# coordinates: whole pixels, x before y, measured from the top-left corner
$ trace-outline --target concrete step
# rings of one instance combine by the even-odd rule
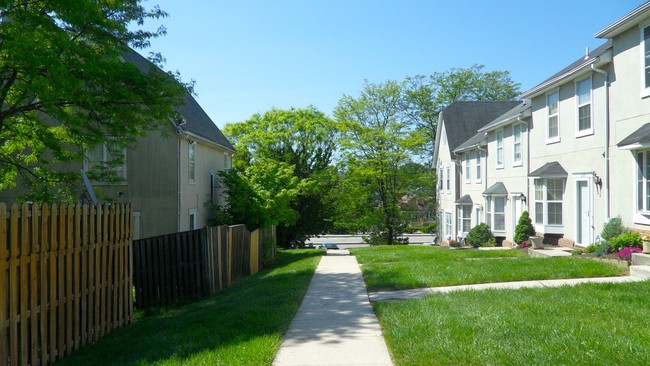
[[[536,249],[528,248],[528,255],[535,258],[559,257],[571,256],[571,249],[561,249],[557,247],[546,247],[543,249]]]
[[[630,271],[630,276],[635,277],[643,278],[644,279],[650,279],[650,265],[633,265],[629,267]]]
[[[632,256],[632,265],[644,265],[646,266],[650,265],[650,254],[637,253],[633,253]]]

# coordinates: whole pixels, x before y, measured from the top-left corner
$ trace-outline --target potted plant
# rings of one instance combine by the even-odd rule
[[[649,254],[650,254],[650,232],[646,232],[642,237],[642,244],[643,248],[642,253]]]

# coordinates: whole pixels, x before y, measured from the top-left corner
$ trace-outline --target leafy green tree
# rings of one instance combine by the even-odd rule
[[[520,243],[529,239],[530,236],[534,236],[536,233],[530,217],[528,211],[523,211],[521,215],[515,228],[515,232],[514,239],[515,243]]]
[[[469,100],[514,100],[520,93],[519,88],[521,84],[513,82],[508,71],[494,71],[488,72],[484,71],[484,65],[474,65],[468,68],[453,68],[444,72],[437,72],[430,75],[419,75],[406,78],[404,94],[402,101],[402,109],[415,125],[427,138],[426,144],[423,145],[420,154],[424,156],[426,161],[430,160],[435,143],[438,118],[439,114],[443,109],[454,101]]]
[[[224,132],[234,144],[238,152],[232,165],[261,192],[266,192],[262,199],[266,201],[269,210],[275,205],[282,208],[270,217],[277,226],[278,243],[284,246],[295,246],[304,244],[305,238],[323,233],[332,226],[333,202],[334,195],[330,193],[337,181],[337,176],[330,165],[336,147],[337,131],[334,122],[314,107],[285,110],[273,109],[263,114],[255,114],[245,122],[226,124]],[[260,172],[276,169],[277,166],[290,167],[297,189],[286,190],[281,201],[270,198],[284,189],[271,180],[252,182]]]
[[[390,81],[380,84],[374,84],[366,81],[359,97],[355,98],[347,95],[341,98],[334,114],[341,127],[342,135],[341,143],[343,164],[347,167],[348,182],[355,182],[365,187],[351,186],[353,191],[364,191],[368,194],[355,201],[358,206],[357,215],[377,231],[386,244],[394,244],[402,232],[404,225],[399,205],[401,196],[406,188],[405,174],[401,174],[402,167],[411,162],[410,158],[414,149],[422,145],[423,137],[411,128],[410,120],[401,107],[403,83]]]
[[[150,39],[165,34],[164,27],[152,32],[138,29],[146,20],[164,17],[166,13],[157,7],[147,11],[138,0],[118,1],[56,1],[32,0],[28,1],[3,1],[0,5],[0,124],[0,191],[14,187],[28,188],[27,199],[44,200],[74,196],[74,185],[79,183],[78,162],[82,161],[85,150],[105,142],[115,151],[135,142],[136,138],[149,130],[166,126],[176,114],[173,107],[181,102],[185,90],[173,75],[165,74],[152,65],[151,69],[143,70],[124,60],[123,56],[130,51],[127,46],[141,49],[148,46]],[[152,54],[152,59],[156,62],[163,60],[159,54]]]

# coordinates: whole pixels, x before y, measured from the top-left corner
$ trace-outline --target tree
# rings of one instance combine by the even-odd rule
[[[306,108],[285,110],[272,109],[263,114],[255,114],[247,121],[225,125],[224,132],[234,144],[237,151],[233,165],[237,169],[250,181],[261,171],[274,166],[290,167],[298,189],[289,191],[294,195],[281,201],[295,214],[281,217],[272,216],[272,221],[278,225],[277,230],[278,243],[283,246],[293,246],[302,245],[309,236],[321,234],[330,228],[332,224],[331,218],[333,207],[331,191],[337,179],[336,175],[330,165],[335,149],[337,130],[333,121],[315,108],[310,106]],[[258,181],[257,188],[271,197],[280,188],[265,184],[270,182]]]
[[[513,81],[508,71],[498,71],[484,72],[484,65],[474,65],[469,68],[454,68],[444,72],[437,72],[427,76],[421,75],[406,78],[404,94],[402,105],[404,112],[421,132],[427,136],[427,142],[419,152],[428,160],[434,147],[439,113],[447,106],[455,101],[466,100],[514,100],[520,93],[519,88],[520,84]]]
[[[35,200],[48,200],[74,197],[74,186],[80,182],[80,176],[73,163],[82,161],[85,151],[100,144],[107,144],[112,152],[120,151],[150,130],[167,126],[176,115],[173,107],[179,104],[186,90],[176,79],[179,75],[164,73],[154,66],[144,70],[129,62],[124,62],[123,56],[131,51],[128,46],[141,49],[149,45],[149,39],[165,34],[163,27],[155,31],[134,30],[134,25],[142,26],[145,20],[162,18],[167,14],[157,7],[150,11],[144,9],[138,0],[113,2],[82,0],[72,2],[60,1],[31,0],[27,1],[3,1],[0,7],[0,109],[0,190],[15,187],[18,183],[29,190],[25,198]],[[158,54],[151,54],[152,60],[159,63],[164,59]]]
[[[523,211],[521,215],[515,228],[515,232],[514,239],[515,243],[519,244],[524,241],[528,240],[530,236],[535,236],[536,233],[531,219],[530,219],[528,211]]]
[[[341,127],[342,135],[342,159],[347,168],[348,182],[357,182],[366,186],[362,188],[352,187],[354,191],[364,190],[371,194],[358,202],[359,208],[358,215],[373,226],[387,244],[395,243],[404,226],[399,206],[400,198],[406,186],[405,174],[400,174],[400,169],[409,162],[413,150],[422,144],[424,138],[411,128],[410,120],[401,107],[403,87],[403,83],[390,81],[380,84],[374,84],[366,81],[359,97],[343,96],[335,110],[334,114]]]

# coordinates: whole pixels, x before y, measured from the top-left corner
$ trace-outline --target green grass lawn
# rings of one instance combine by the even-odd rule
[[[614,276],[625,274],[626,268],[614,264],[597,261],[577,256],[553,258],[532,258],[516,250],[496,250],[490,251],[468,250],[451,250],[444,248],[428,246],[379,246],[353,249],[352,252],[360,263],[365,281],[369,291],[392,290],[469,284],[512,281]]]
[[[650,296],[650,281],[636,283],[616,284],[584,284],[573,287],[509,290],[466,291],[432,295],[420,300],[376,302],[374,307],[383,329],[384,336],[397,365],[650,365],[650,318],[647,307]]]
[[[298,309],[323,251],[309,250],[292,250],[278,253],[278,260],[273,268],[243,280],[232,287],[209,298],[176,308],[149,311],[147,315],[140,313],[132,324],[115,331],[94,344],[84,347],[56,365],[270,365],[281,343],[283,337]]]

